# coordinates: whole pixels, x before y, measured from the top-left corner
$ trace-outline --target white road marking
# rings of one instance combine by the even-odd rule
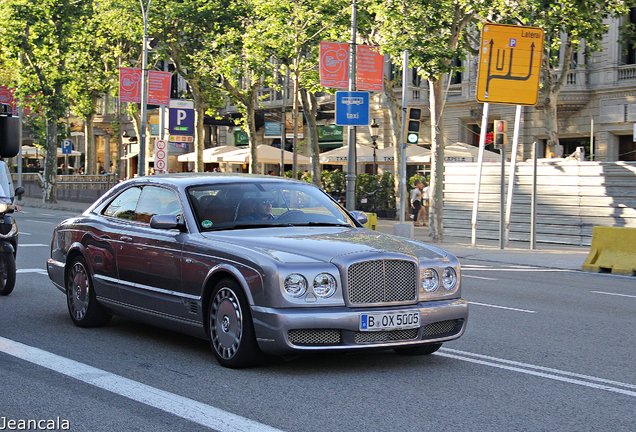
[[[578,271],[567,269],[545,268],[526,267],[528,268],[492,268],[494,267],[488,268],[466,268],[462,266],[462,271],[488,271],[511,272],[576,272]]]
[[[530,310],[507,307],[497,305],[482,303],[469,301],[468,303],[476,305],[489,307],[501,309],[509,310],[528,313],[536,313],[536,311]]]
[[[57,216],[53,214],[44,213],[39,214],[42,216]]]
[[[590,291],[593,293],[608,295],[614,296],[618,296],[632,298],[636,298],[636,295],[632,295],[613,293],[597,291]]]
[[[51,225],[55,225],[58,223],[56,222],[44,221],[29,219],[25,219],[25,221],[31,222],[44,224]]]
[[[20,248],[25,247],[47,247],[51,245],[46,244],[25,244],[21,243],[17,246]]]
[[[24,235],[29,236],[33,235],[31,233],[19,231],[19,235]]]
[[[48,274],[46,269],[31,268],[29,269],[18,269],[17,268],[16,273],[35,273],[47,275]]]
[[[629,396],[636,397],[636,391],[626,389],[636,389],[636,385],[576,373],[524,363],[479,354],[446,348],[442,348],[436,355],[465,361],[474,363],[518,372],[573,384],[604,390]]]
[[[67,376],[130,399],[161,410],[184,419],[221,432],[243,431],[248,432],[279,432],[280,430],[234,414],[209,405],[132,380],[31,346],[8,339],[0,337],[0,351],[12,356]]]
[[[499,280],[495,278],[484,277],[469,275],[465,275],[465,274],[461,277],[470,278],[484,280]]]

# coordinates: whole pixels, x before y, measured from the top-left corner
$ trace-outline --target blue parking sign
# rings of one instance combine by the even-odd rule
[[[169,133],[172,135],[194,135],[195,114],[193,109],[179,108],[169,108]]]
[[[335,115],[336,125],[343,126],[368,126],[370,123],[370,115],[369,92],[347,91],[336,91]]]

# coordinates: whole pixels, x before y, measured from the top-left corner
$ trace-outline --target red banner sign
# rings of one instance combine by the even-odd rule
[[[375,91],[379,92],[383,90],[383,81],[384,55],[378,53],[378,48],[364,45],[360,45],[355,49],[357,50],[356,61],[356,90],[369,91]]]
[[[141,69],[133,68],[120,68],[119,85],[119,94],[120,102],[125,102],[140,103],[141,99]]]
[[[13,90],[5,86],[0,86],[0,103],[5,104],[7,104],[11,106],[14,113],[16,112],[16,102],[13,96]]]
[[[157,105],[170,105],[170,98],[171,80],[172,74],[169,72],[151,70],[148,74],[148,96],[147,100],[148,104]]]
[[[320,60],[319,60],[320,82],[323,87],[327,87],[339,89],[348,89],[349,59],[349,43],[320,42]],[[384,56],[377,52],[377,47],[362,45],[356,46],[356,90],[369,91],[383,91],[383,84]]]
[[[348,89],[349,59],[349,45],[346,43],[320,42],[320,57],[319,61],[320,83],[323,87],[327,87],[339,89]]]

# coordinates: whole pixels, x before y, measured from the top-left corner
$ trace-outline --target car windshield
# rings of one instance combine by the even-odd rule
[[[188,197],[199,227],[203,231],[225,230],[239,228],[254,228],[284,226],[338,226],[355,227],[354,223],[345,211],[318,188],[308,184],[289,182],[259,182],[255,183],[232,183],[201,185],[188,188]]]

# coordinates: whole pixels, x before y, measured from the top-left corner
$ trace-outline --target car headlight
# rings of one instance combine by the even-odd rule
[[[442,284],[445,289],[449,291],[453,290],[456,286],[458,281],[457,274],[454,268],[450,267],[446,267],[443,271],[442,278]]]
[[[331,274],[325,273],[320,273],[314,278],[313,285],[313,290],[315,294],[319,297],[324,298],[328,298],[332,296],[336,291],[337,287],[336,279]]]
[[[296,273],[295,274],[291,274],[286,277],[284,283],[284,288],[287,294],[293,297],[299,297],[303,296],[306,292],[308,283],[304,276]]]
[[[422,288],[427,292],[432,292],[436,291],[439,285],[439,278],[437,272],[433,269],[429,268],[422,271],[421,274],[422,284]]]
[[[8,211],[9,207],[9,205],[8,204],[4,202],[0,202],[0,213],[6,213]]]

